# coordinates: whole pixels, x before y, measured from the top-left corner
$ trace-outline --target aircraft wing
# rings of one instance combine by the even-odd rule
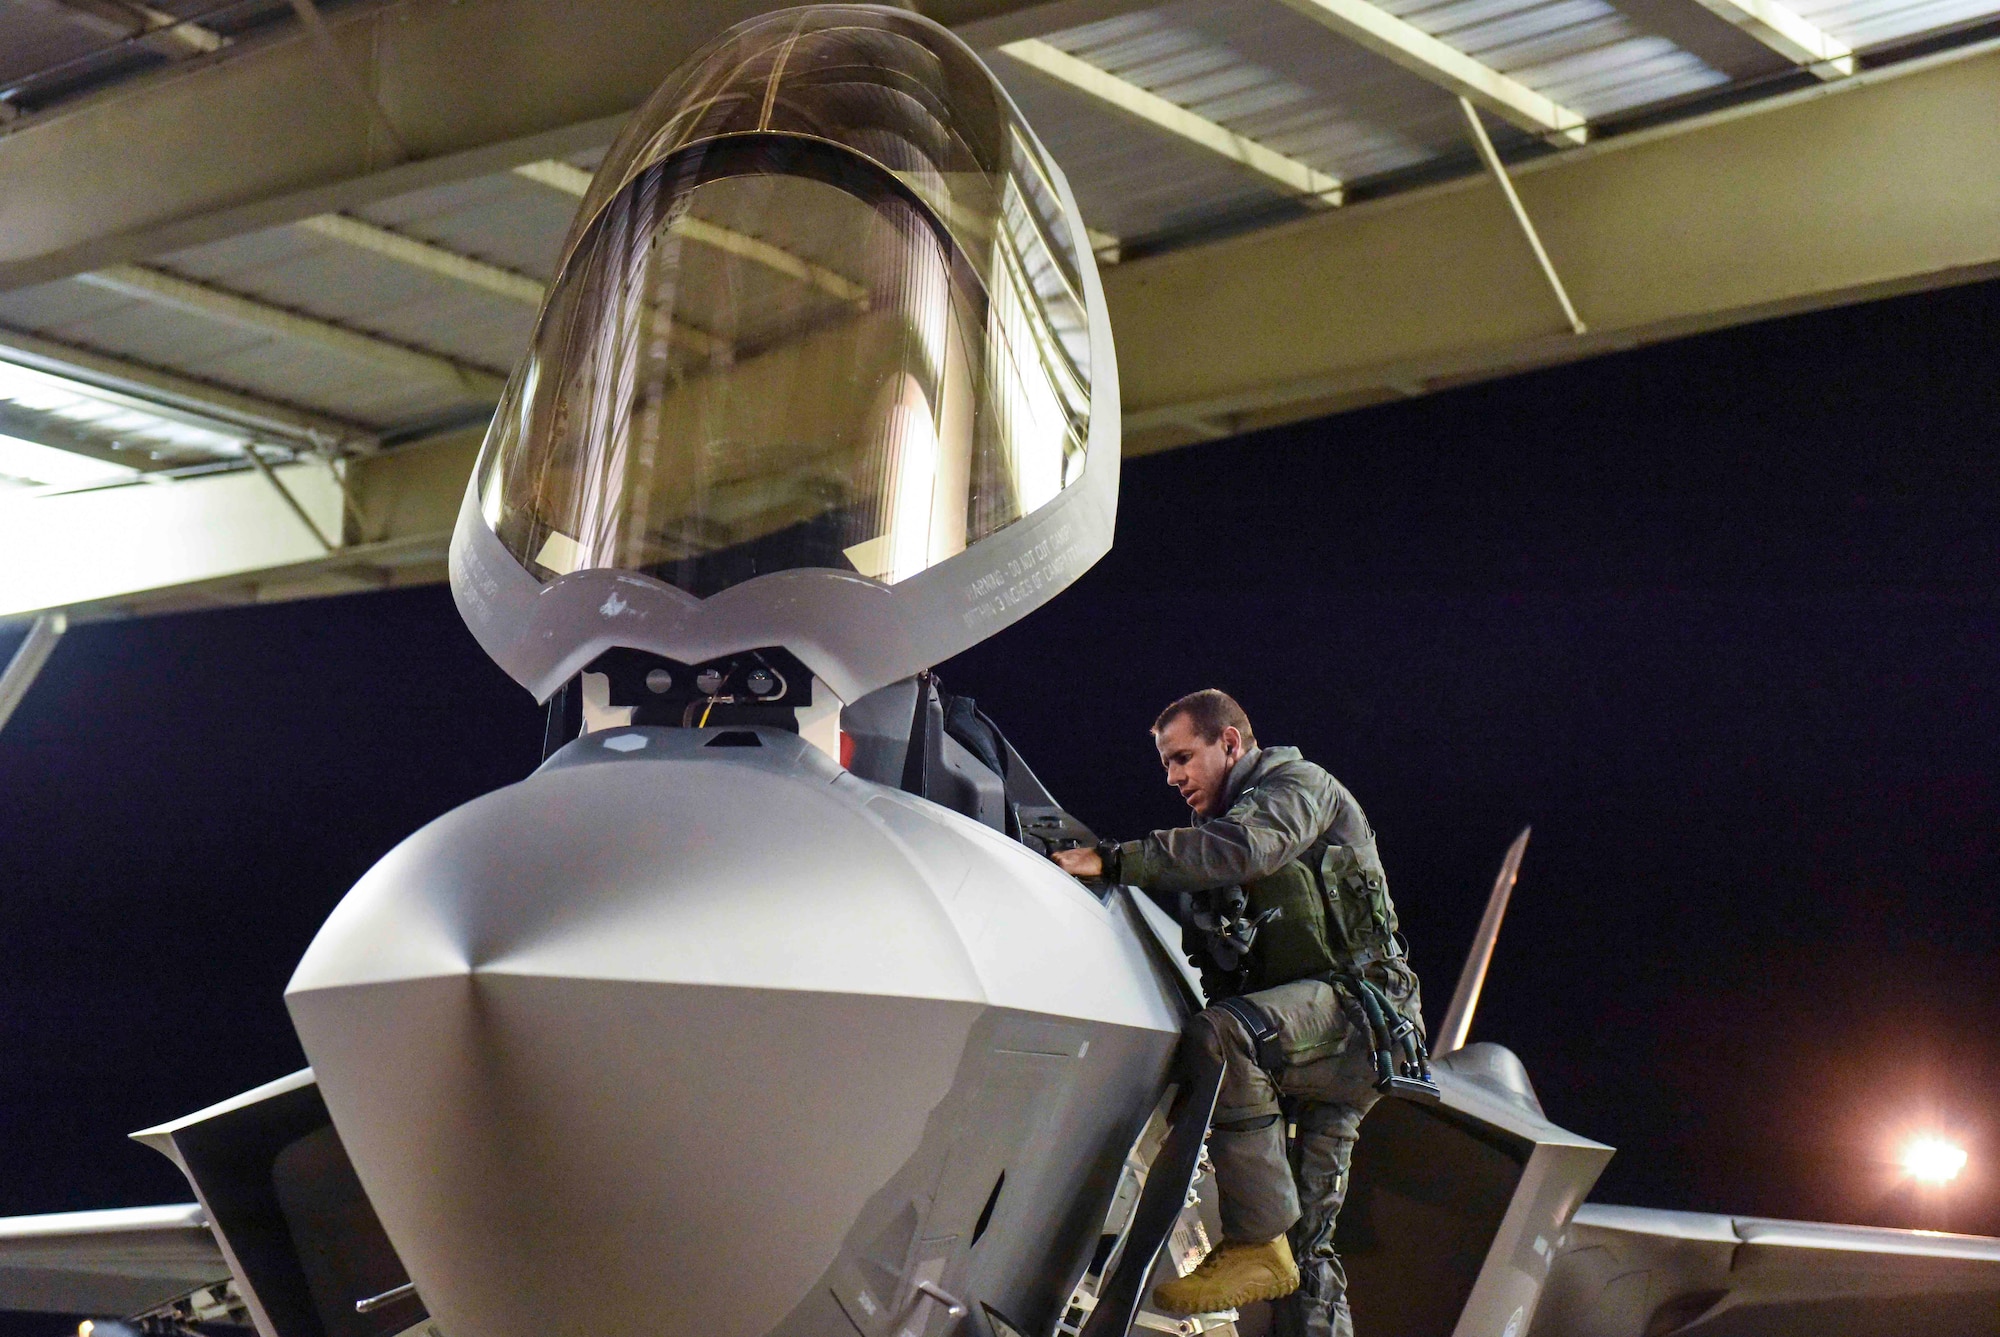
[[[1819,1337],[1913,1337],[2000,1334],[2000,1239],[1949,1234],[1589,1204],[1579,1207],[1554,1259],[1548,1286],[1532,1327],[1533,1337],[1759,1337],[1806,1333]]]
[[[124,1316],[152,1309],[201,1286],[227,1279],[231,1273],[208,1227],[207,1216],[198,1204],[190,1204],[0,1218],[0,1310]]]

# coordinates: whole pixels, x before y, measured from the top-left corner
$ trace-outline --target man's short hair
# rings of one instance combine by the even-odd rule
[[[1216,742],[1226,728],[1235,728],[1241,736],[1246,749],[1256,746],[1254,734],[1246,713],[1234,699],[1220,690],[1211,688],[1193,692],[1174,701],[1159,714],[1152,727],[1152,732],[1157,735],[1179,716],[1186,715],[1197,734],[1206,742]]]

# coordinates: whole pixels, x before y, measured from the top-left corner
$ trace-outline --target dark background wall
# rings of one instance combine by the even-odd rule
[[[1193,686],[1221,685],[1242,698],[1265,741],[1297,744],[1353,787],[1373,819],[1436,1020],[1504,848],[1522,824],[1536,829],[1474,1033],[1522,1053],[1553,1119],[1618,1147],[1599,1200],[1999,1233],[2000,986],[1993,980],[2000,939],[2000,285],[1983,285],[1763,325],[1129,463],[1115,552],[1049,609],[940,670],[995,715],[1059,796],[1108,835],[1181,820],[1144,730],[1159,705]],[[440,589],[77,628],[0,741],[0,1215],[185,1199],[177,1173],[123,1136],[300,1066],[280,997],[291,967],[338,896],[374,859],[425,819],[527,772],[539,756],[539,712],[471,643]],[[1903,1136],[1923,1126],[1961,1137],[1973,1163],[1943,1203],[1918,1204],[1890,1164]],[[58,1323],[27,1319],[4,1333],[53,1337]]]

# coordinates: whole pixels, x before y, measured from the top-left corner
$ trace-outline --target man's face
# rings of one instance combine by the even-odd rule
[[[1193,811],[1202,816],[1218,816],[1224,809],[1228,774],[1244,753],[1241,736],[1236,728],[1225,728],[1215,741],[1203,740],[1187,714],[1179,714],[1154,736],[1168,782],[1176,788]]]

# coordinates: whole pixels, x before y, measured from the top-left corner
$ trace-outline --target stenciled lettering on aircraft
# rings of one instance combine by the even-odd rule
[[[971,582],[966,588],[966,597],[977,602],[963,614],[964,625],[971,627],[993,620],[1015,605],[1068,575],[1074,562],[1074,532],[1071,523],[1064,523],[1060,528],[1020,554]]]
[[[459,563],[467,578],[461,585],[461,598],[472,606],[470,615],[486,622],[493,617],[492,602],[499,596],[499,583],[485,561],[467,546],[461,551],[460,545],[455,544],[449,557]]]

